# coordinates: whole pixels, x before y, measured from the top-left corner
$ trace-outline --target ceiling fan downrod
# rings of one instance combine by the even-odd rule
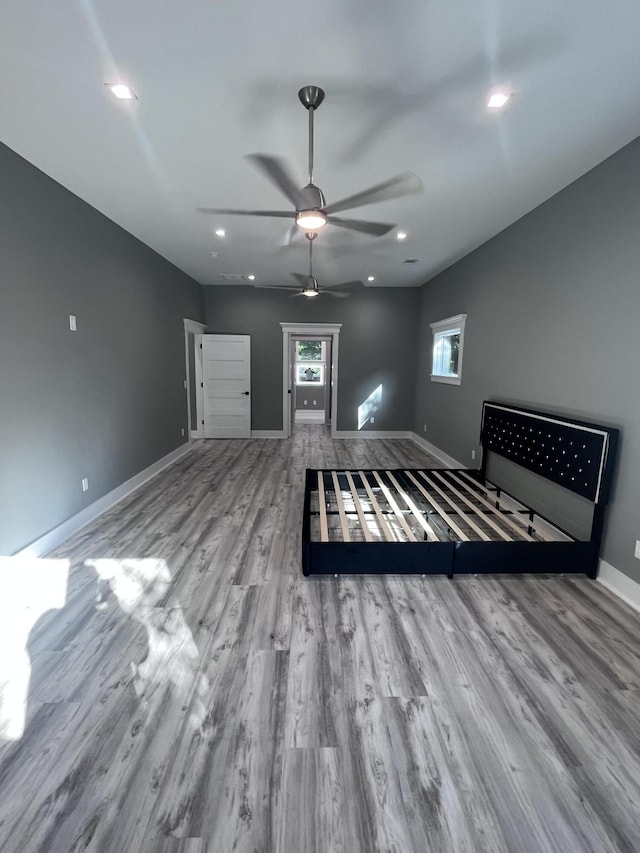
[[[304,107],[308,110],[309,116],[309,151],[308,158],[309,184],[313,185],[314,145],[314,112],[322,103],[325,97],[325,93],[323,89],[317,86],[307,85],[299,90],[298,95],[299,99]]]

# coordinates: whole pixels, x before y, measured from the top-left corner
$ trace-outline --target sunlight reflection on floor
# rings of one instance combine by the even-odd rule
[[[24,732],[31,668],[27,647],[31,630],[43,614],[50,610],[62,608],[65,604],[69,563],[67,559],[42,559],[26,556],[0,557],[0,676],[0,738],[7,740],[18,740]]]
[[[142,559],[126,558],[122,559],[89,559],[84,564],[95,569],[101,581],[108,583],[121,609],[143,625],[148,634],[148,655],[141,664],[131,664],[134,676],[134,687],[140,700],[148,704],[157,692],[171,685],[176,692],[173,697],[178,703],[189,703],[194,686],[196,694],[192,703],[190,722],[194,728],[199,728],[204,720],[205,708],[200,698],[207,692],[208,680],[204,673],[199,674],[200,654],[180,607],[158,606],[168,591],[171,581],[169,568],[163,559],[146,558]]]

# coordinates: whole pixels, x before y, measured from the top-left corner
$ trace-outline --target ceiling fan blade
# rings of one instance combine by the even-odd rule
[[[342,288],[351,288],[365,286],[361,280],[353,280],[349,281],[340,283],[333,285],[323,285],[322,289],[324,290]]]
[[[382,236],[388,233],[396,227],[396,224],[379,223],[362,220],[348,219],[332,216],[328,216],[329,223],[347,229],[376,236]]]
[[[250,154],[245,157],[252,162],[285,196],[297,210],[304,206],[304,201],[299,188],[295,180],[290,173],[288,164],[283,159],[263,154]]]
[[[301,234],[299,227],[294,223],[288,231],[277,241],[277,245],[284,246],[289,246],[292,242],[296,236]]]
[[[223,209],[199,207],[195,209],[200,213],[211,214],[226,214],[249,216],[277,217],[282,218],[295,218],[296,212],[267,210],[268,211],[252,210]]]
[[[328,214],[400,197],[409,194],[421,191],[423,186],[419,177],[411,172],[401,174],[361,192],[327,206],[324,210]]]
[[[337,292],[327,288],[328,287],[324,287],[319,290],[320,295],[326,294],[327,296],[331,296],[337,298],[342,298],[340,299],[348,298],[351,294],[348,292]]]
[[[260,289],[273,289],[291,291],[296,291],[299,289],[296,287],[264,285],[255,285],[254,283],[253,287]]]

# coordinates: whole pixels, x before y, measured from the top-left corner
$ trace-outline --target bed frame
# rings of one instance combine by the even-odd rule
[[[457,574],[462,573],[584,573],[595,578],[619,435],[618,429],[489,401],[483,403],[481,431],[482,463],[478,471],[462,469],[379,469],[357,470],[306,469],[302,541],[302,574],[379,573]],[[586,531],[577,534],[544,512],[547,503],[538,496],[541,488],[550,492],[562,512],[563,504],[576,502],[580,513],[587,513]],[[496,477],[489,469],[495,457],[507,470],[508,492],[499,481],[503,476],[498,465]],[[524,472],[522,490],[517,485],[518,472]]]

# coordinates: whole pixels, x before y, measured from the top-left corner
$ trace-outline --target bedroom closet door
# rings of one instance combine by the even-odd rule
[[[201,336],[203,367],[204,435],[207,438],[249,438],[251,434],[250,365],[250,335],[216,335],[208,334]]]

